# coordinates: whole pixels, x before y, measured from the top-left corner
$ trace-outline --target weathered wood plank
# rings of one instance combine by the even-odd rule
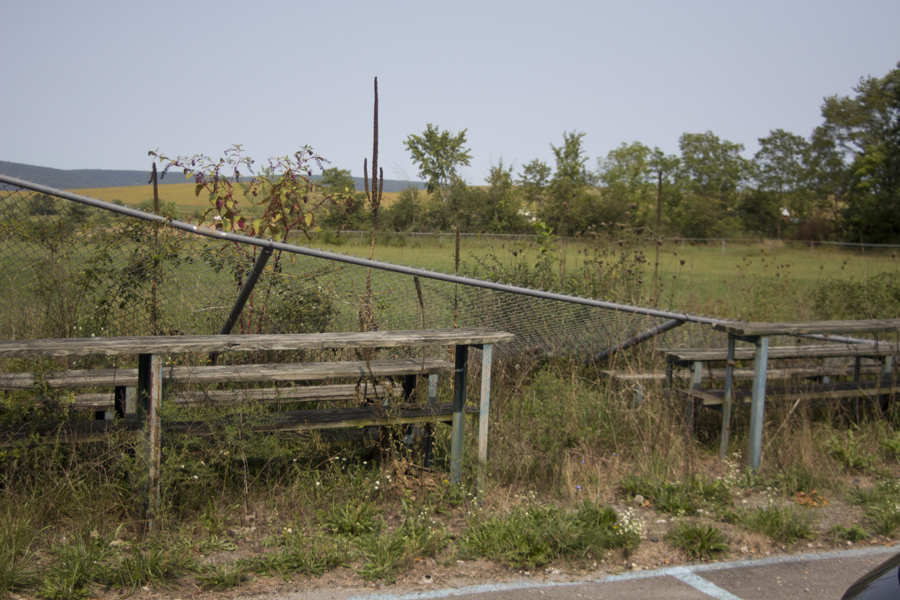
[[[883,319],[877,320],[812,321],[802,322],[777,322],[717,323],[713,325],[713,329],[734,335],[748,337],[759,336],[820,334],[842,334],[846,335],[870,333],[894,333],[900,331],[900,319]]]
[[[440,421],[447,422],[452,421],[452,403],[442,403],[425,406],[416,405],[394,409],[385,409],[379,405],[336,409],[290,411],[261,416],[258,423],[249,427],[252,431],[269,432],[306,431],[324,429],[355,428],[396,424],[421,423]],[[129,434],[137,433],[139,428],[136,419],[124,419],[116,421],[70,421],[41,426],[24,423],[9,427],[0,427],[0,446],[6,446],[36,434],[45,442],[60,443],[78,443],[104,440],[112,432],[119,431]],[[163,431],[192,435],[209,435],[226,424],[226,419],[208,421],[169,421],[162,424]],[[466,414],[478,414],[477,410],[471,407],[466,409]]]
[[[813,384],[789,386],[767,386],[765,392],[766,399],[834,399],[885,395],[900,392],[900,381],[896,380],[888,381],[869,380],[856,382],[844,382],[828,384]],[[677,393],[683,396],[700,400],[705,406],[719,405],[723,404],[724,389],[677,389]],[[733,397],[749,404],[752,395],[750,388],[738,388],[733,390]]]
[[[897,355],[900,351],[898,344],[880,343],[876,345],[856,344],[852,345],[836,344],[800,346],[769,347],[768,359],[820,358],[861,356],[859,357],[877,357]],[[697,361],[707,362],[720,361],[725,361],[727,357],[726,348],[710,350],[690,349],[668,349],[659,351],[665,354],[667,362],[687,364]],[[735,360],[750,360],[755,358],[755,348],[735,348]]]
[[[464,328],[460,329],[356,332],[313,334],[172,336],[152,336],[26,340],[0,340],[0,358],[99,355],[186,353],[191,352],[204,353],[234,351],[284,350],[312,350],[358,348],[416,347],[489,344],[513,340],[513,334],[484,328]]]
[[[226,390],[184,391],[174,391],[164,398],[164,403],[187,407],[207,405],[224,406],[254,402],[269,404],[282,404],[327,401],[347,401],[356,399],[356,384],[351,384],[334,385]],[[88,410],[111,409],[114,405],[114,393],[91,393],[76,395],[74,408]],[[366,391],[366,396],[370,398],[383,396],[392,393],[392,386],[379,384],[375,385],[370,383]]]
[[[254,382],[263,381],[302,381],[343,378],[369,378],[370,370],[364,361],[342,361],[338,362],[281,363],[263,365],[252,364],[248,365],[184,366],[163,368],[163,379],[180,384],[196,384]],[[94,387],[132,386],[137,384],[137,369],[99,369],[95,370],[74,370],[45,374],[43,381],[47,387],[55,389]],[[370,361],[371,373],[376,377],[427,374],[451,371],[454,363],[439,359],[427,358],[423,359],[390,359]],[[0,389],[33,389],[38,376],[33,373],[0,373]]]
[[[290,411],[263,416],[259,423],[249,426],[254,431],[260,432],[293,431],[350,428],[452,420],[452,403],[443,403],[432,405],[386,410],[380,406],[372,406],[332,409]],[[191,435],[202,435],[214,432],[221,423],[214,421],[179,421],[166,424],[166,430]],[[477,410],[469,407],[466,414],[477,414]]]
[[[853,376],[854,372],[854,366],[834,366],[822,365],[822,366],[768,369],[768,380],[800,378]],[[615,383],[646,382],[665,382],[667,372],[661,370],[633,372],[609,370],[600,370],[600,375]],[[725,375],[725,368],[702,369],[702,381],[724,381]],[[753,368],[734,368],[733,377],[738,380],[748,380],[753,378]],[[873,374],[879,372],[879,368],[875,366],[860,367],[860,374]],[[682,379],[686,379],[691,376],[685,372],[675,372],[673,376]],[[771,355],[773,349],[770,349],[770,359]]]

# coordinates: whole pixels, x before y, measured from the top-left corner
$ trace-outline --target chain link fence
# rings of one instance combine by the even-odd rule
[[[362,321],[383,330],[486,327],[515,333],[515,341],[494,350],[501,357],[532,356],[572,356],[586,359],[675,318],[687,323],[665,334],[663,344],[722,345],[725,339],[704,326],[716,320],[601,302],[438,273],[227,234],[216,230],[177,222],[0,175],[0,339],[199,334],[219,333],[264,246],[274,249],[234,327],[233,333],[302,333],[360,331]]]

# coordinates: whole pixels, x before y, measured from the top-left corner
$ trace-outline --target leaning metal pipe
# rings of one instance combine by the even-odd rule
[[[220,334],[225,335],[229,334],[241,313],[269,259],[273,252],[272,247],[263,247],[244,283],[228,317],[222,327]]]
[[[195,225],[151,214],[72,193],[6,176],[0,174],[0,182],[56,196],[139,219],[164,223],[169,227],[208,237],[246,244],[329,260],[460,284],[529,296],[654,317],[683,320],[705,324],[726,323],[731,321],[625,305],[579,297],[458,276],[372,260],[278,242],[229,233],[202,225]]]
[[[229,314],[220,331],[220,335],[226,335],[230,334],[233,327],[241,313],[267,263],[273,252],[272,247],[263,247],[249,273]],[[219,352],[210,354],[210,363],[214,366],[217,362]]]
[[[3,175],[0,175],[0,182],[52,195],[135,218],[164,223],[173,228],[204,236],[297,254],[432,279],[515,294],[547,299],[622,312],[710,325],[718,323],[727,323],[731,321],[620,304],[475,279],[387,263],[319,250],[229,233],[201,225],[195,225],[151,214],[65,191]],[[837,336],[802,336],[820,340],[850,343],[874,343],[869,340]]]
[[[594,361],[599,361],[607,358],[620,351],[624,350],[684,324],[685,321],[680,319],[672,319],[640,334],[613,347],[607,349],[584,361],[585,364]]]

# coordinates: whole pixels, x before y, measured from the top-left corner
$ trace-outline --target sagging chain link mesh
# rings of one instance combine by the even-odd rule
[[[206,237],[0,181],[0,339],[199,334],[219,333],[260,250],[255,246]],[[662,323],[665,319],[458,284],[417,276],[278,251],[271,257],[232,333],[302,333],[359,331],[367,277],[371,277],[371,318],[380,330],[487,327],[514,333],[516,341],[498,346],[495,352],[501,356],[573,355],[586,358]],[[688,323],[666,334],[663,343],[671,346],[691,337],[693,343],[720,344],[709,327]]]

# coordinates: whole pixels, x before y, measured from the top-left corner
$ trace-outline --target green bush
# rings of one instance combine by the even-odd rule
[[[814,290],[815,310],[817,319],[832,320],[886,319],[896,318],[900,311],[900,272],[885,272],[859,280],[851,276],[848,280],[830,279],[819,283]]]

